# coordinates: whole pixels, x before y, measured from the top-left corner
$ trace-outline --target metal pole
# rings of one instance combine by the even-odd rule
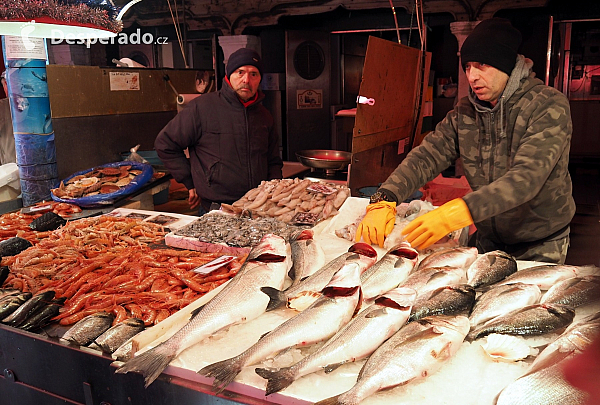
[[[23,206],[28,206],[51,198],[50,189],[56,186],[58,182],[58,174],[56,160],[56,156],[47,81],[46,68],[48,62],[46,40],[42,38],[32,38],[24,36],[3,36],[2,41],[2,47],[7,75],[6,76],[13,128],[17,161],[20,178]]]
[[[547,46],[546,60],[545,79],[545,85],[549,86],[549,80],[551,60],[552,49],[552,45],[553,27],[554,21],[553,16],[549,16],[549,26]]]

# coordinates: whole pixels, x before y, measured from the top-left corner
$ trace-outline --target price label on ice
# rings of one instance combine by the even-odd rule
[[[197,268],[193,269],[194,272],[205,275],[210,273],[226,265],[237,258],[234,256],[229,256],[225,255],[218,258]]]

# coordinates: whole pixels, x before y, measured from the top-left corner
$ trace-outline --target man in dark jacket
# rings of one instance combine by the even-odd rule
[[[393,225],[395,204],[404,200],[420,187],[433,179],[460,156],[466,177],[473,191],[463,197],[450,201],[411,222],[403,231],[414,248],[424,249],[451,232],[474,223],[478,229],[476,243],[481,253],[499,249],[514,255],[517,259],[564,263],[569,245],[569,224],[575,212],[571,180],[568,170],[569,153],[572,130],[569,101],[563,94],[534,77],[531,60],[517,54],[522,35],[506,20],[495,18],[479,23],[461,47],[461,59],[470,87],[470,94],[459,102],[424,140],[422,144],[413,150],[382,185],[367,208],[367,213],[357,233],[357,240],[362,236],[367,241],[382,241]]]
[[[258,53],[246,48],[241,48],[229,57],[223,86],[219,91],[205,94],[192,100],[174,119],[169,122],[156,138],[155,145],[158,155],[175,180],[185,185],[189,192],[189,202],[192,209],[200,205],[200,215],[210,210],[212,203],[232,203],[239,199],[249,190],[258,186],[261,181],[282,178],[282,162],[279,151],[279,139],[274,127],[274,121],[268,110],[260,104],[265,95],[259,90],[262,71],[261,61]],[[189,160],[183,152],[187,147],[189,154]]]

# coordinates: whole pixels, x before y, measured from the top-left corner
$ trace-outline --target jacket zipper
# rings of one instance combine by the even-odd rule
[[[251,164],[251,153],[250,134],[249,125],[248,112],[248,108],[244,106],[244,111],[246,128],[247,154],[247,159],[248,181],[248,185],[250,188],[254,184],[252,180],[253,180]]]
[[[490,114],[490,132],[491,138],[489,168],[489,175],[488,179],[490,183],[494,181],[494,150],[496,142],[497,130],[497,126],[495,120],[494,114],[492,111]],[[502,240],[500,236],[497,231],[496,218],[492,216],[491,221],[492,231],[495,236],[499,239],[497,240]]]

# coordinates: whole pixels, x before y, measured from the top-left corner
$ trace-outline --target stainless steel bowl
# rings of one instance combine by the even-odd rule
[[[351,161],[352,154],[349,152],[333,150],[304,150],[296,152],[297,159],[305,166],[312,168],[330,170],[344,170]]]

